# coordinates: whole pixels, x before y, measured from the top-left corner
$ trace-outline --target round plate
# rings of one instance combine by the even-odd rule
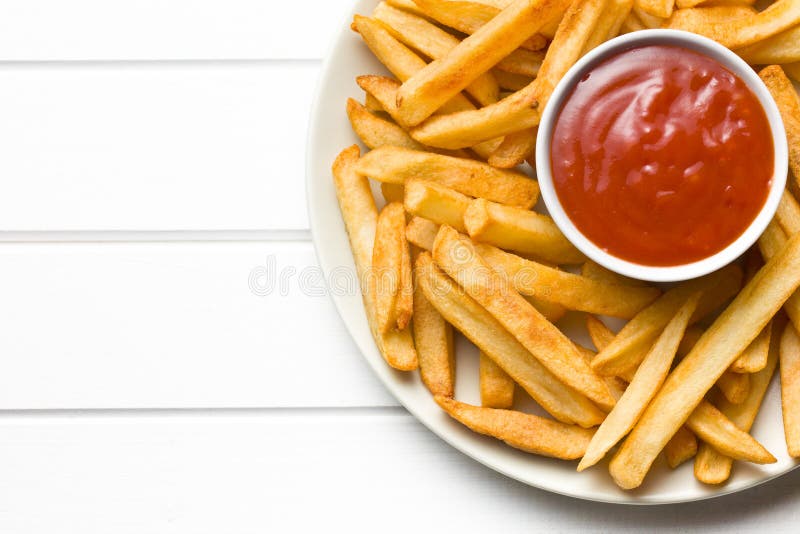
[[[566,462],[527,454],[507,446],[500,441],[474,433],[453,420],[438,407],[416,373],[403,373],[389,369],[376,348],[367,323],[360,293],[357,289],[348,289],[343,277],[356,281],[354,264],[335,195],[330,168],[338,152],[359,141],[351,130],[345,111],[346,98],[351,97],[363,102],[363,93],[354,81],[357,75],[374,73],[385,74],[385,70],[349,26],[353,13],[370,14],[377,0],[359,0],[350,15],[341,22],[341,29],[323,66],[310,120],[306,162],[308,210],[316,251],[334,302],[348,330],[373,370],[402,405],[433,432],[457,449],[494,470],[532,486],[570,496],[597,501],[637,504],[650,504],[694,501],[739,491],[778,476],[795,468],[797,464],[786,452],[781,416],[780,398],[777,378],[773,381],[752,432],[778,459],[777,463],[765,466],[736,462],[731,479],[719,487],[703,485],[694,479],[692,460],[673,471],[660,458],[639,490],[628,492],[620,489],[612,482],[604,462],[582,473],[576,473],[576,462]],[[457,341],[458,357],[456,399],[479,405],[477,351],[463,339]],[[579,343],[590,346],[575,317],[568,316],[560,326]],[[523,398],[520,407],[526,410],[532,407]]]

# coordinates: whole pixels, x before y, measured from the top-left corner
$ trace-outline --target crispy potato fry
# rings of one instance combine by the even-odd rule
[[[434,243],[433,256],[437,264],[461,286],[464,290],[490,313],[546,367],[563,382],[604,408],[612,408],[615,402],[606,384],[580,357],[573,343],[518,293],[507,285],[500,274],[495,271],[477,253],[470,240],[460,235],[454,229],[442,225]]]
[[[796,458],[800,456],[800,382],[800,338],[795,327],[790,324],[785,328],[780,341],[780,366],[781,396],[783,420],[787,448],[789,455]]]
[[[594,431],[520,412],[471,406],[446,397],[438,396],[434,399],[449,415],[475,432],[494,437],[513,447],[530,453],[568,460],[578,458],[582,455]]]
[[[440,107],[517,48],[526,40],[540,30],[545,23],[556,18],[565,4],[565,0],[516,0],[473,34],[467,37],[445,55],[430,64],[406,81],[398,92],[398,110],[405,124],[416,125],[433,114]]]
[[[463,216],[470,202],[470,198],[452,189],[433,182],[415,179],[410,179],[405,184],[405,195],[404,204],[406,211],[412,215],[426,218],[439,225],[446,224],[462,232],[466,232],[463,221]]]
[[[371,149],[386,145],[390,145],[419,150],[424,150],[423,146],[412,139],[403,128],[391,122],[376,116],[359,103],[353,99],[347,99],[347,114],[353,130],[367,147]]]
[[[604,374],[618,375],[635,368],[641,362],[642,349],[654,340],[660,331],[674,315],[688,296],[698,291],[705,291],[692,322],[696,322],[718,308],[741,288],[742,271],[737,265],[732,264],[716,272],[701,278],[685,282],[671,289],[629,321],[618,334],[609,346],[599,352],[593,363],[594,368]]]
[[[648,28],[659,28],[663,19],[669,18],[672,14],[675,2],[672,0],[636,0],[635,5],[635,10],[638,16]],[[652,22],[648,23],[652,16]]]
[[[784,248],[770,260],[746,286],[706,332],[691,352],[670,375],[611,463],[612,478],[623,488],[632,488],[640,485],[654,459],[669,439],[686,420],[718,378],[755,338],[800,284],[800,234],[789,240]],[[688,425],[702,440],[709,441],[694,426]],[[732,457],[736,456],[713,445],[721,452]]]
[[[531,51],[522,49],[518,49],[499,61],[496,65],[494,69],[504,72],[532,78],[538,74],[545,56],[544,52]]]
[[[736,459],[763,464],[776,462],[775,457],[748,433],[740,429],[721,412],[707,401],[702,400],[686,420],[686,426],[696,434],[699,438],[713,447],[721,453]],[[618,469],[620,464],[614,464],[614,470]]]
[[[490,244],[502,248],[533,255],[547,261],[560,264],[581,262],[584,257],[563,235],[550,217],[528,210],[503,205],[488,201],[484,198],[477,198],[471,202],[464,216],[464,224],[469,234],[475,241]]]
[[[536,201],[539,191],[538,183],[524,174],[507,170],[497,169],[480,162],[436,154],[386,146],[372,151],[363,156],[357,164],[356,171],[360,174],[382,182],[403,183],[409,179],[423,177],[427,180],[436,182],[470,196],[485,198],[498,202],[529,209]]]
[[[775,219],[769,223],[765,231],[759,239],[758,244],[764,258],[768,260],[777,254],[786,245],[788,238]],[[785,302],[783,307],[796,329],[800,326],[800,290],[791,295]]]
[[[763,369],[767,364],[767,359],[770,345],[771,325],[768,324],[751,344],[744,351],[731,366],[730,371],[734,373],[754,373]]]
[[[372,112],[385,112],[385,111],[382,105],[371,93],[365,91],[365,101],[364,106],[368,110]]]
[[[382,195],[387,205],[388,204],[394,202],[403,202],[405,194],[405,186],[401,184],[381,183],[380,186]]]
[[[800,206],[793,196],[788,190],[784,190],[783,194],[776,213],[776,219],[787,235],[792,235],[800,231]]]
[[[510,409],[513,405],[515,384],[512,378],[488,356],[481,352],[479,356],[479,380],[481,401],[481,405],[489,408]]]
[[[716,385],[726,400],[733,404],[739,404],[747,398],[750,388],[750,374],[742,373],[735,373],[727,371],[720,376],[721,377],[717,380]]]
[[[622,33],[630,33],[647,29],[635,12],[630,12],[623,22],[621,30]]]
[[[434,241],[439,229],[439,225],[425,218],[414,216],[408,223],[406,229],[406,239],[412,244],[420,248],[428,251],[432,250]]]
[[[738,404],[732,404],[719,395],[716,404],[721,412],[743,431],[749,432],[755,420],[778,362],[779,342],[781,330],[786,321],[772,320],[772,327],[776,331],[769,333],[772,340],[767,364],[763,369],[752,375],[750,390],[745,400]],[[702,444],[695,460],[694,470],[695,476],[699,481],[709,484],[720,484],[729,478],[733,462],[732,458],[723,455],[707,444]]]
[[[612,341],[615,336],[614,332],[609,329],[600,319],[592,315],[586,315],[586,326],[591,340],[597,350],[599,351],[606,347]]]
[[[533,81],[533,77],[509,72],[496,68],[491,71],[498,82],[501,89],[509,91],[517,91],[525,87]]]
[[[605,415],[587,398],[563,384],[535,358],[487,311],[459,288],[457,284],[436,267],[430,254],[424,253],[419,256],[416,266],[419,282],[427,299],[451,325],[460,331],[482,351],[491,358],[545,410],[558,420],[567,423],[573,423],[589,428],[600,423]]]
[[[477,31],[499,14],[501,10],[510,5],[511,1],[493,5],[489,2],[475,2],[460,0],[421,0],[416,3],[423,13],[427,16],[446,26],[453,28],[464,34],[471,35]],[[520,46],[534,51],[544,48],[547,43],[543,35],[535,34],[524,41]],[[542,32],[546,31],[546,26],[542,26]]]
[[[758,42],[753,45],[736,50],[737,53],[750,64],[758,64],[767,65],[779,63],[790,63],[800,61],[800,25]]]
[[[778,0],[763,11],[753,14],[754,10],[749,6],[718,6],[714,7],[685,9],[675,11],[665,27],[689,31],[708,37],[731,49],[741,48],[764,40],[788,29],[800,23],[800,0]]]
[[[488,162],[492,166],[500,168],[512,168],[525,162],[527,158],[533,155],[535,148],[537,132],[538,128],[523,130],[507,135],[499,146],[489,157]]]
[[[536,79],[531,85],[496,103],[476,111],[463,112],[429,118],[411,131],[412,137],[423,144],[445,148],[460,148],[538,125],[541,113],[555,86],[565,73],[579,58],[600,14],[607,4],[606,0],[577,0],[568,9],[550,46]]]
[[[584,46],[583,54],[585,54],[606,41],[619,35],[624,22],[630,13],[633,6],[633,0],[609,0],[607,8],[600,14],[595,27]]]
[[[674,469],[693,457],[698,453],[698,442],[694,433],[685,426],[682,426],[668,442],[664,449],[665,457],[670,468]]]
[[[378,217],[373,249],[372,264],[373,274],[376,279],[372,285],[378,329],[382,334],[394,328],[398,328],[401,323],[404,327],[410,317],[399,316],[398,312],[405,308],[398,305],[403,276],[404,262],[403,256],[408,254],[408,244],[405,238],[405,213],[401,203],[391,203],[382,210]]]
[[[351,146],[340,153],[332,166],[332,170],[337,197],[352,250],[359,279],[362,283],[362,291],[367,319],[379,350],[389,365],[397,370],[415,370],[418,365],[417,355],[411,335],[408,330],[392,331],[382,334],[378,331],[371,284],[376,281],[371,277],[373,248],[378,215],[374,199],[367,180],[355,173],[354,168],[359,156],[358,146]]]
[[[455,385],[455,357],[452,328],[426,298],[418,280],[414,287],[414,296],[413,333],[415,345],[418,354],[420,375],[423,383],[433,395],[453,396]],[[414,276],[419,276],[415,269]]]
[[[588,259],[581,267],[581,274],[586,277],[596,280],[614,284],[633,286],[647,286],[646,282],[624,276],[609,270]]]
[[[493,246],[476,244],[475,248],[485,261],[507,278],[515,289],[525,295],[537,296],[543,299],[560,304],[568,309],[629,319],[661,295],[658,289],[650,287],[635,287],[606,283],[546,266],[503,251]]]
[[[688,323],[698,304],[702,293],[696,293],[687,300],[668,324],[642,362],[625,392],[608,416],[598,429],[588,447],[585,455],[579,464],[577,470],[581,471],[599,462],[611,448],[631,430],[666,378]]]
[[[777,104],[783,120],[788,139],[789,155],[789,165],[796,184],[800,181],[800,99],[791,82],[780,67],[772,65],[762,70],[759,75],[769,90]]]
[[[460,43],[459,39],[424,19],[388,5],[384,2],[380,2],[373,12],[373,17],[386,25],[387,29],[401,42],[434,60],[443,57]],[[484,72],[465,88],[466,92],[472,96],[480,105],[487,105],[497,101],[499,94],[499,85],[490,72]]]

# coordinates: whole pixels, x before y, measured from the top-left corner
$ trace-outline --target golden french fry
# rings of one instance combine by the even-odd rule
[[[704,294],[691,322],[695,322],[718,308],[741,288],[742,270],[733,264],[701,278],[685,282],[669,290],[628,322],[609,345],[598,354],[593,363],[594,368],[604,374],[618,375],[635,368],[640,362],[643,356],[642,349],[652,342],[658,334],[674,315],[688,296],[702,290]]]
[[[765,10],[757,13],[749,6],[721,6],[676,10],[665,27],[693,32],[710,38],[731,49],[741,48],[764,40],[788,29],[800,23],[800,0],[778,0]]]
[[[776,462],[774,456],[749,434],[738,427],[716,408],[703,399],[686,420],[686,426],[696,434],[699,438],[713,447],[721,453],[736,459],[763,464]],[[615,468],[619,468],[619,464],[615,464]]]
[[[639,31],[647,29],[646,27],[639,18],[634,12],[630,12],[623,22],[621,29],[621,33],[631,33],[635,31]]]
[[[800,231],[800,206],[792,194],[788,190],[784,190],[776,214],[776,218],[781,227],[788,235],[792,235]]]
[[[385,111],[381,103],[369,92],[365,92],[365,101],[364,106],[368,110],[372,112],[385,112]]]
[[[800,27],[797,26],[790,29],[758,42],[750,46],[739,49],[735,51],[746,61],[751,64],[758,64],[767,65],[779,63],[791,63],[800,61]]]
[[[489,408],[510,409],[513,405],[515,384],[512,378],[488,356],[481,352],[479,356],[479,381],[481,401],[481,405]]]
[[[674,0],[636,0],[635,5],[635,10],[640,19],[643,21],[648,28],[656,28],[660,27],[661,19],[669,18],[672,14],[675,3]],[[658,22],[654,21],[649,24],[647,19],[651,17],[655,18]]]
[[[512,168],[525,162],[527,158],[534,154],[537,132],[537,128],[523,130],[507,135],[495,151],[489,156],[488,163],[493,166],[500,168]]]
[[[786,443],[789,455],[796,458],[800,456],[800,338],[795,327],[790,324],[784,330],[780,343],[780,364],[781,396],[783,420]]]
[[[411,335],[408,330],[397,331],[393,330],[382,334],[378,330],[371,284],[376,283],[372,274],[373,247],[376,230],[378,214],[374,199],[367,179],[355,173],[354,168],[359,156],[359,147],[351,146],[340,153],[332,166],[332,170],[337,197],[353,254],[358,276],[362,284],[362,292],[367,320],[379,350],[389,365],[400,370],[415,370],[418,365],[417,355]]]
[[[398,92],[398,109],[406,124],[415,125],[432,115],[440,107],[517,48],[526,40],[540,30],[545,23],[556,18],[566,4],[565,0],[516,0],[473,34],[467,37],[445,55],[431,63],[406,81]]]
[[[581,274],[586,277],[605,282],[615,284],[631,286],[646,286],[646,282],[624,276],[609,270],[588,259],[581,267]]]
[[[489,201],[484,198],[477,198],[471,202],[464,216],[464,224],[469,234],[475,241],[536,256],[547,261],[560,264],[577,263],[584,259],[583,255],[566,239],[550,217],[529,210],[506,206]]]
[[[613,407],[615,401],[607,386],[580,357],[573,343],[518,293],[478,255],[471,241],[460,235],[452,227],[442,226],[434,243],[433,254],[436,264],[455,280],[473,298],[491,314],[529,351],[560,380],[605,408]]]
[[[732,365],[730,369],[733,373],[754,373],[763,369],[767,364],[767,359],[770,343],[771,328],[769,324],[736,360]]]
[[[600,15],[597,21],[596,25],[584,46],[583,55],[606,41],[619,35],[624,22],[631,12],[633,5],[633,0],[610,0],[606,9]]]
[[[784,248],[774,256],[745,287],[706,332],[690,353],[670,375],[611,463],[612,476],[622,488],[632,488],[640,485],[654,459],[669,439],[687,419],[719,377],[745,348],[750,344],[800,284],[800,234],[789,240]],[[708,441],[696,428],[688,425],[702,440]],[[724,451],[715,445],[718,450],[729,456],[737,457],[728,451]]]
[[[376,279],[373,285],[373,300],[375,304],[378,329],[382,333],[398,327],[398,323],[408,321],[407,317],[401,318],[397,315],[399,309],[398,304],[402,276],[404,251],[408,254],[408,244],[405,238],[405,213],[401,203],[391,203],[380,212],[377,222],[372,260],[373,275]]]
[[[555,86],[567,71],[579,58],[600,14],[607,4],[606,0],[576,0],[568,9],[550,46],[535,80],[527,87],[496,103],[476,111],[462,112],[429,118],[411,131],[412,137],[423,144],[445,148],[460,148],[538,125],[541,113]]]
[[[523,88],[532,82],[533,78],[530,76],[509,72],[495,68],[492,72],[498,83],[501,88],[508,91],[517,91]]]
[[[405,187],[401,184],[381,183],[380,186],[382,196],[387,204],[394,202],[403,202],[405,194]]]
[[[727,371],[720,376],[721,377],[717,380],[716,385],[726,400],[733,404],[739,404],[747,398],[750,390],[750,374],[744,373],[735,373]]]
[[[419,361],[419,368],[422,381],[433,395],[453,396],[455,385],[455,357],[452,328],[425,296],[418,280],[419,275],[415,270],[414,274],[417,279],[414,289],[413,335]]]
[[[599,351],[606,347],[612,341],[615,336],[614,332],[609,329],[600,319],[592,315],[586,315],[586,325],[590,338],[598,351]]]
[[[774,332],[770,333],[771,343],[768,360],[765,367],[752,375],[750,390],[746,398],[740,404],[732,404],[718,395],[716,403],[720,411],[727,417],[739,428],[745,432],[749,432],[755,420],[777,365],[781,330],[785,324],[785,319],[781,322],[776,319],[771,322]],[[729,478],[733,462],[732,458],[723,455],[707,444],[702,444],[695,460],[694,470],[695,476],[699,481],[709,484],[720,484]]]
[[[763,257],[768,260],[777,254],[788,243],[788,238],[774,218],[769,224],[765,231],[759,239],[758,243]],[[785,302],[783,307],[796,330],[800,324],[800,290],[790,296]]]
[[[796,184],[800,181],[800,99],[790,80],[786,76],[781,67],[773,65],[765,68],[759,74],[776,102],[782,117],[787,135],[789,151],[789,165]]]
[[[513,447],[530,453],[568,460],[580,457],[593,434],[593,430],[571,425],[516,411],[471,406],[446,397],[436,396],[435,400],[449,415],[475,432],[494,437]]]
[[[485,261],[505,276],[516,290],[525,295],[537,296],[541,299],[559,303],[568,309],[629,319],[660,296],[660,291],[652,287],[637,287],[606,283],[546,266],[503,251],[495,247],[476,243],[475,248]]]
[[[398,146],[418,150],[424,150],[423,146],[415,141],[399,126],[373,114],[365,107],[353,99],[347,99],[347,114],[353,130],[367,147],[371,149],[386,145]]]
[[[412,244],[420,248],[428,251],[432,250],[434,241],[439,229],[439,225],[429,220],[422,217],[412,217],[408,223],[406,229],[406,239]]]
[[[698,442],[694,433],[683,425],[669,441],[664,449],[665,457],[670,468],[674,469],[686,461],[695,456],[698,452]]]
[[[386,25],[387,29],[401,42],[434,60],[442,57],[459,44],[460,40],[437,26],[420,17],[390,6],[384,2],[380,2],[373,12],[373,17]],[[484,72],[465,88],[466,92],[472,96],[480,105],[487,105],[497,101],[499,94],[499,86],[490,72]]]
[[[536,76],[541,68],[542,63],[544,59],[544,53],[530,50],[518,49],[499,61],[495,66],[495,70],[508,73],[532,78]]]
[[[482,351],[491,358],[545,410],[558,420],[567,423],[573,423],[589,428],[600,423],[605,415],[589,399],[563,384],[535,358],[487,311],[459,288],[457,284],[437,267],[429,253],[422,253],[417,260],[416,266],[419,282],[427,299],[451,325],[460,331]]]
[[[576,470],[581,471],[599,462],[611,448],[631,430],[666,378],[688,323],[698,304],[701,293],[696,293],[687,300],[668,324],[645,357],[624,393],[595,434]]]
[[[396,325],[399,330],[403,330],[408,326],[413,315],[414,285],[413,271],[410,254],[410,248],[405,236],[405,215],[403,221],[402,230],[397,237],[401,244],[400,283],[396,300],[394,314],[396,318]]]
[[[466,195],[490,199],[494,201],[524,208],[529,208],[535,203],[539,192],[538,182],[523,174],[508,170],[498,169],[477,161],[387,146],[369,152],[360,159],[356,170],[360,174],[382,182],[403,183],[407,180],[420,177],[446,186]]]
[[[466,232],[463,220],[463,216],[470,202],[470,198],[452,189],[433,182],[415,179],[411,179],[405,182],[405,195],[404,204],[406,211],[412,215],[426,218],[437,224],[447,224],[462,232]]]

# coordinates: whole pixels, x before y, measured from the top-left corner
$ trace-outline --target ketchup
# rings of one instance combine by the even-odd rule
[[[685,264],[711,256],[737,239],[755,218],[767,199],[773,173],[774,149],[769,122],[759,100],[739,78],[715,60],[682,47],[655,45],[629,49],[598,64],[576,85],[557,118],[551,145],[551,163],[555,190],[568,216],[587,238],[612,255],[639,264],[663,266]]]

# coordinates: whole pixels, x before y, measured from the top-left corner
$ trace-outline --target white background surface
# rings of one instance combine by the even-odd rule
[[[316,76],[327,44],[349,6],[349,0],[279,2],[271,0],[72,0],[0,1],[0,447],[0,532],[251,532],[335,529],[398,531],[461,530],[523,532],[704,530],[718,532],[795,530],[800,516],[800,471],[738,495],[690,505],[638,508],[585,503],[531,489],[488,470],[447,446],[398,407],[361,360],[316,277],[304,200],[305,128]],[[252,289],[252,276],[270,269],[295,275],[266,295]]]

